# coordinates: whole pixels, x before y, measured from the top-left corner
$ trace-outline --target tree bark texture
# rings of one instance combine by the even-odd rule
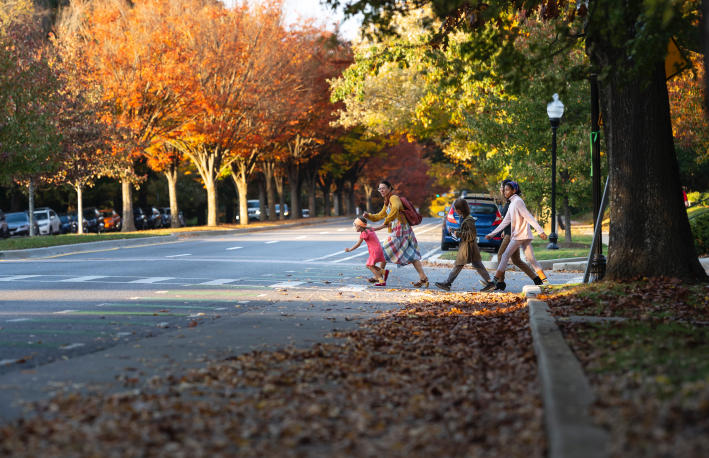
[[[646,87],[641,80],[622,85],[616,76],[600,82],[602,115],[605,122],[603,127],[609,154],[610,214],[609,255],[605,279],[612,281],[625,280],[637,277],[671,277],[694,281],[709,281],[707,274],[699,263],[683,201],[677,158],[674,146],[668,95],[665,78],[664,63],[658,63]],[[626,60],[623,51],[616,48],[596,46],[592,56],[605,66],[614,66],[616,62]]]
[[[29,222],[29,236],[34,236],[39,234],[35,234],[34,223],[35,219],[34,214],[34,197],[35,191],[34,180],[30,179],[28,188],[29,200],[29,208],[28,212]]]
[[[280,220],[285,220],[286,218],[284,186],[285,188],[285,177],[280,174],[278,174],[275,178],[276,191],[278,195],[280,212],[279,217]]]
[[[84,221],[83,214],[83,187],[80,185],[76,185],[75,189],[77,193],[77,225],[78,223],[77,232],[79,234],[83,234],[83,219]]]
[[[265,178],[263,174],[259,174],[258,178],[259,194],[259,220],[262,222],[266,221],[267,217],[266,202],[266,191]]]
[[[335,180],[337,188],[336,189],[336,216],[342,216],[346,214],[344,203],[344,185],[345,181],[344,178],[339,178]]]
[[[249,225],[247,198],[248,183],[253,173],[259,154],[257,150],[253,150],[250,156],[240,158],[230,164],[230,173],[233,181],[237,189],[237,193],[239,198],[239,209],[240,225]]]
[[[318,184],[321,189],[323,193],[324,207],[324,216],[331,216],[331,212],[330,191],[332,183],[332,177],[328,174],[323,177],[319,177]]]
[[[176,163],[172,163],[167,166],[164,172],[168,182],[168,186],[171,217],[170,216],[171,223],[171,228],[180,228],[179,212],[177,196],[178,167]]]
[[[276,221],[278,217],[276,209],[276,191],[274,182],[276,165],[274,160],[263,161],[261,165],[265,179],[268,210],[268,221]]]
[[[298,179],[294,179],[289,176],[289,180],[291,207],[290,209],[291,219],[302,219],[302,214],[300,202],[300,198],[302,183],[302,177],[298,177]]]
[[[371,213],[373,212],[372,205],[372,194],[374,190],[374,188],[371,184],[367,183],[364,183],[363,186],[366,198],[366,212]]]
[[[350,215],[356,215],[357,211],[356,210],[356,202],[355,187],[355,183],[351,181],[349,182],[348,197],[348,210]]]
[[[123,178],[121,182],[122,190],[123,212],[121,216],[122,218],[122,232],[136,232],[135,221],[133,213],[132,188],[132,182],[127,178]]]

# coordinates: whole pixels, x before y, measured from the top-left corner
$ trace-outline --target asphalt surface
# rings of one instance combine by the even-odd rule
[[[0,262],[0,387],[4,377],[15,372],[31,374],[41,365],[45,380],[52,380],[54,366],[76,377],[80,368],[61,363],[98,353],[108,357],[118,347],[136,354],[149,342],[168,342],[192,329],[218,329],[220,337],[212,350],[231,348],[236,340],[244,350],[265,344],[307,343],[323,338],[331,330],[355,326],[361,320],[398,305],[421,292],[410,285],[419,278],[412,266],[398,268],[390,264],[391,273],[386,288],[375,288],[365,280],[371,275],[364,265],[367,256],[366,243],[355,252],[345,253],[344,249],[357,243],[358,235],[348,221],[323,225],[238,235],[210,237],[184,237],[177,242],[63,255],[40,259]],[[421,253],[425,258],[440,252],[441,219],[427,218],[415,230]],[[479,290],[478,274],[467,268],[461,274],[452,291]],[[432,283],[446,279],[449,268],[426,266],[431,293],[442,294]],[[521,292],[522,286],[532,283],[522,273],[507,274],[508,292]],[[566,283],[579,274],[549,273],[551,283]],[[254,322],[266,317],[270,320],[267,327]],[[388,233],[384,229],[377,234],[385,241]],[[228,335],[234,329],[241,329],[239,335]],[[22,379],[13,379],[15,384],[23,384]]]

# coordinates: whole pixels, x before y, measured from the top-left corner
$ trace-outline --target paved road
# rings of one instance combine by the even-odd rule
[[[397,304],[414,294],[410,282],[418,278],[412,267],[398,269],[393,266],[387,289],[370,287],[366,280],[370,273],[364,266],[367,253],[365,245],[352,254],[343,251],[357,241],[357,234],[348,221],[300,228],[221,237],[185,237],[176,242],[65,255],[41,259],[0,262],[0,375],[102,351],[118,346],[137,348],[149,337],[181,335],[191,323],[199,326],[219,324],[221,333],[260,314],[318,320],[319,325],[309,337],[321,336],[334,327],[348,326],[380,309]],[[423,256],[435,254],[440,242],[440,219],[427,218],[415,230]],[[465,270],[455,286],[458,291],[480,290],[474,270]],[[518,274],[509,274],[507,291],[518,292],[529,281]],[[426,267],[431,282],[445,278],[449,268]],[[551,274],[552,283],[566,283],[574,274]],[[253,340],[268,341],[266,330],[259,338],[259,328],[251,327]],[[381,230],[380,238],[385,240],[387,233]]]

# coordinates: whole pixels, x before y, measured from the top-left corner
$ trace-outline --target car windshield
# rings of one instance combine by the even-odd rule
[[[164,210],[164,214],[169,215],[171,214],[171,212],[170,208],[165,208]]]
[[[6,220],[8,223],[23,222],[28,222],[28,217],[26,214],[22,213],[17,213],[13,214],[10,214],[6,215]]]
[[[480,215],[496,215],[498,210],[496,206],[492,204],[470,203],[469,202],[470,206],[471,214]]]
[[[46,212],[35,212],[35,218],[39,221],[43,221],[48,219],[48,213]]]
[[[92,210],[87,210],[83,212],[83,215],[85,219],[95,219],[96,217],[95,212]]]
[[[259,208],[259,201],[247,201],[247,204],[248,208]]]
[[[105,211],[101,213],[104,218],[111,218],[113,217],[113,213],[110,211]]]
[[[65,215],[59,217],[61,222],[64,223],[68,223],[69,221],[69,216]]]

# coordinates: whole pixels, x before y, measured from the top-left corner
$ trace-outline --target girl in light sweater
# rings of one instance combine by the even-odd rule
[[[496,285],[503,276],[511,256],[515,252],[521,247],[524,251],[526,259],[542,281],[548,283],[542,268],[534,256],[531,243],[533,239],[530,224],[534,227],[544,241],[549,237],[544,232],[542,228],[532,215],[526,208],[524,201],[519,196],[521,192],[518,184],[513,181],[505,184],[504,191],[505,198],[509,200],[510,204],[507,214],[498,228],[487,235],[485,239],[490,239],[510,225],[512,229],[511,240],[500,261],[496,272],[492,279],[492,283]],[[494,290],[494,286],[488,286],[481,291]]]

